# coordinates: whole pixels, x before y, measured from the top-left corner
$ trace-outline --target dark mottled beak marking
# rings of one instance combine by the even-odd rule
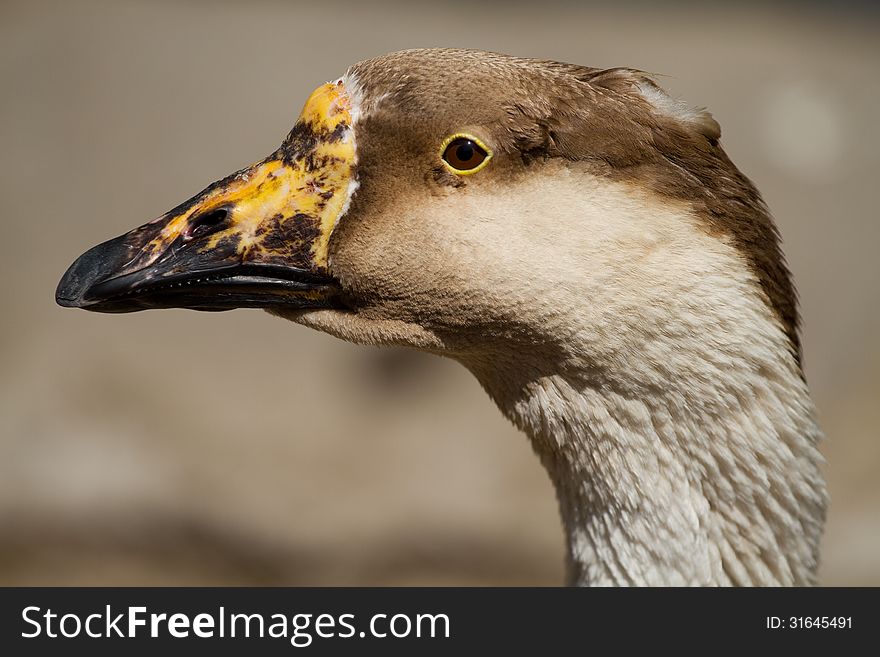
[[[57,286],[56,300],[59,305],[103,312],[130,312],[153,308],[179,307],[200,310],[220,310],[244,307],[326,307],[332,305],[338,289],[327,268],[327,250],[331,232],[344,210],[356,180],[355,163],[356,158],[349,100],[341,81],[322,85],[310,96],[294,128],[277,151],[264,160],[222,179],[160,218],[90,249],[73,263]]]

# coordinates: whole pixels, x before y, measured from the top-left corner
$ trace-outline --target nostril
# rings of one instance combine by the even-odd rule
[[[228,207],[221,207],[206,212],[200,213],[190,219],[188,227],[184,232],[184,239],[191,239],[212,233],[227,223],[230,211]]]

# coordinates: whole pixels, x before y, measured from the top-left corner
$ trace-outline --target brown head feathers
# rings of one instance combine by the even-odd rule
[[[744,257],[790,341],[793,354],[800,358],[796,296],[780,247],[778,232],[760,195],[751,182],[733,165],[720,145],[720,126],[707,111],[690,107],[668,95],[647,73],[629,68],[599,69],[551,61],[527,59],[472,50],[428,49],[399,52],[355,64],[348,73],[360,86],[360,120],[376,128],[360,132],[359,145],[367,154],[362,168],[369,170],[369,146],[363,139],[385,139],[392,131],[397,142],[432,140],[467,126],[478,126],[490,132],[496,147],[521,159],[527,167],[552,157],[582,162],[596,175],[639,185],[661,196],[690,204],[706,231],[732,243]],[[438,181],[456,185],[468,183],[437,170]]]

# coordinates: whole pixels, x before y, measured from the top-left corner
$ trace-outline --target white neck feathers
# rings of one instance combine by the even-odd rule
[[[784,331],[740,254],[722,239],[707,232],[687,209],[632,198],[637,192],[602,184],[576,212],[555,213],[557,223],[579,222],[576,232],[564,227],[560,233],[589,235],[556,262],[583,262],[582,282],[562,290],[548,279],[547,294],[529,294],[517,311],[522,322],[545,327],[544,339],[509,350],[462,358],[502,409],[529,436],[556,486],[567,538],[570,584],[597,585],[802,585],[814,583],[826,500],[817,444],[821,436],[807,389]],[[515,234],[506,243],[516,249]]]

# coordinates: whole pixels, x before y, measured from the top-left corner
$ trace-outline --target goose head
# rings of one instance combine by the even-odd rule
[[[55,295],[59,304],[107,313],[178,307],[212,311],[253,306],[353,342],[410,346],[457,359],[473,372],[504,413],[528,434],[556,486],[568,541],[569,580],[574,583],[810,583],[815,575],[825,498],[816,445],[820,435],[800,368],[795,297],[773,222],[755,187],[732,165],[719,144],[720,128],[710,115],[670,98],[648,75],[630,68],[599,69],[464,50],[414,50],[361,62],[312,94],[282,145],[268,157],[223,179],[161,217],[83,254],[65,274]]]

